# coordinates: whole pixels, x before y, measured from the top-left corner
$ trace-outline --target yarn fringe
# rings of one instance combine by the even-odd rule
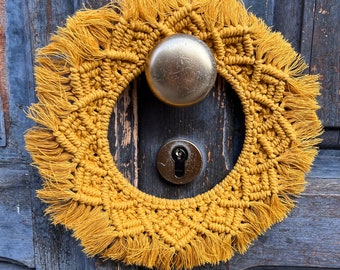
[[[45,213],[50,215],[54,224],[61,223],[68,229],[73,230],[75,238],[80,239],[86,254],[93,256],[99,254],[105,259],[121,260],[128,264],[133,264],[162,269],[187,269],[207,263],[216,264],[230,259],[235,252],[244,253],[254,239],[273,224],[283,220],[294,206],[294,196],[298,196],[304,189],[305,175],[309,170],[317,151],[316,145],[320,142],[319,136],[322,132],[321,124],[316,114],[318,107],[316,100],[320,87],[315,76],[301,74],[306,67],[302,59],[283,38],[280,33],[272,33],[263,22],[247,12],[241,2],[235,1],[207,0],[130,0],[121,2],[120,6],[112,4],[96,10],[83,9],[67,21],[67,27],[58,29],[57,34],[52,36],[50,44],[38,51],[36,74],[38,103],[31,106],[27,115],[40,125],[28,131],[25,137],[27,150],[31,153],[33,162],[44,179],[43,188],[37,192],[38,197],[49,205]],[[81,87],[74,84],[72,68],[86,68],[86,63],[100,61],[106,57],[105,50],[110,49],[112,39],[121,39],[128,21],[132,25],[137,21],[145,21],[152,27],[159,27],[166,20],[168,15],[183,8],[193,9],[203,17],[208,30],[217,31],[223,27],[246,25],[252,29],[256,48],[256,60],[268,64],[281,71],[286,81],[286,88],[281,106],[285,118],[292,127],[292,133],[288,135],[295,138],[290,148],[278,158],[276,166],[278,192],[269,197],[266,202],[252,202],[238,214],[243,221],[239,226],[238,230],[219,234],[208,231],[198,233],[196,237],[188,244],[169,247],[160,236],[142,234],[126,236],[112,228],[110,218],[100,201],[87,206],[84,202],[89,199],[76,194],[77,186],[74,175],[77,165],[74,161],[79,145],[77,139],[66,133],[61,123],[69,115],[82,106],[82,94],[70,90]],[[144,59],[134,71],[133,78],[143,71]],[[117,31],[117,37],[112,37],[112,31]]]

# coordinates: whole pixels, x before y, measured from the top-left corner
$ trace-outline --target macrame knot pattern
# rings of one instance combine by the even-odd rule
[[[230,259],[235,251],[243,253],[254,239],[275,223],[283,220],[294,205],[293,197],[301,193],[304,187],[304,179],[317,152],[315,146],[322,128],[315,112],[318,108],[315,98],[320,90],[316,76],[302,75],[305,65],[299,56],[283,38],[280,33],[272,33],[263,22],[247,12],[243,5],[237,1],[200,0],[196,1],[185,0],[159,1],[126,0],[120,7],[109,5],[97,10],[83,10],[67,20],[66,26],[53,35],[50,44],[39,50],[35,71],[38,102],[30,107],[29,116],[39,124],[27,132],[25,139],[28,151],[44,180],[42,189],[38,191],[39,198],[48,204],[47,211],[55,224],[60,223],[71,229],[84,247],[84,251],[91,256],[98,255],[105,259],[120,260],[126,263],[166,269],[187,269],[207,263],[213,264]],[[209,46],[217,62],[217,71],[233,88],[241,101],[245,118],[246,133],[243,149],[233,170],[218,184],[209,191],[191,198],[172,200],[151,196],[140,191],[130,183],[117,168],[109,149],[108,129],[111,113],[123,90],[144,71],[146,58],[161,39],[176,33],[184,33],[196,36]]]

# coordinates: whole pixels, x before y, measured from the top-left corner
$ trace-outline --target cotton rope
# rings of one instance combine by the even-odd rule
[[[235,252],[244,253],[254,239],[274,224],[283,220],[294,205],[294,198],[304,190],[305,177],[317,152],[316,145],[322,127],[316,114],[319,86],[316,76],[302,75],[306,66],[302,59],[283,38],[281,34],[272,32],[263,22],[247,11],[241,3],[235,0],[171,0],[167,1],[147,0],[127,0],[95,10],[83,9],[67,20],[66,26],[58,29],[47,46],[39,50],[36,61],[35,73],[38,102],[30,107],[28,114],[38,125],[28,131],[25,137],[28,150],[43,179],[43,187],[38,192],[38,197],[49,205],[45,213],[50,214],[54,224],[59,223],[74,231],[74,237],[80,240],[86,254],[143,266],[161,269],[187,269],[207,263],[215,264],[230,259]],[[175,200],[160,198],[145,193],[132,186],[117,168],[109,149],[108,130],[110,116],[123,90],[144,71],[148,54],[162,39],[176,33],[184,33],[196,36],[209,46],[216,60],[218,73],[232,86],[241,101],[245,118],[246,133],[243,148],[236,164],[228,175],[209,191],[191,198]]]

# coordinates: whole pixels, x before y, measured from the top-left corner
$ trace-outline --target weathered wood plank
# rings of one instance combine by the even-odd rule
[[[338,30],[340,27],[339,13],[340,7],[340,1],[336,0],[316,0],[314,5],[305,11],[304,17],[309,21],[303,27],[303,31],[310,33],[312,30],[312,36],[308,35],[304,35],[307,40],[304,43],[305,54],[310,53],[309,66],[310,64],[310,72],[314,74],[320,74],[320,80],[322,84],[322,95],[318,98],[322,108],[319,113],[324,125],[327,127],[340,127],[340,95],[339,91],[340,85],[339,75],[340,65],[340,51],[339,47],[340,39],[340,34]],[[313,24],[311,27],[310,18],[311,16],[313,19]],[[309,5],[308,1],[305,2]]]
[[[239,270],[254,266],[266,265],[289,266],[339,267],[340,255],[335,251],[340,249],[339,242],[340,227],[339,222],[340,218],[337,210],[340,204],[340,200],[339,196],[335,197],[309,196],[305,195],[299,199],[298,208],[295,208],[287,219],[283,222],[274,226],[262,236],[258,238],[244,256],[235,256],[230,263],[230,270]]]
[[[270,26],[272,26],[274,22],[274,8],[276,3],[275,0],[243,0],[244,3],[248,10],[257,16],[263,19],[266,24]]]
[[[317,0],[303,0],[303,11],[302,16],[301,35],[300,52],[303,56],[306,62],[309,66],[308,73],[310,73],[311,54],[312,50],[313,42],[312,43],[313,37],[314,18],[315,8],[315,1]]]
[[[340,151],[329,151],[323,150],[316,160],[313,168],[307,178],[308,184],[305,191],[297,201],[297,205],[290,214],[288,218],[281,223],[275,225],[255,242],[253,246],[248,250],[244,256],[237,255],[230,263],[230,270],[238,270],[263,265],[289,266],[324,267],[334,268],[340,266],[340,247],[340,214],[338,210],[340,205]]]
[[[318,155],[315,160],[314,165],[312,168],[311,172],[309,173],[309,177],[313,179],[315,178],[320,179],[339,179],[340,177],[340,151],[338,150],[320,150]],[[340,181],[338,184],[340,185]]]
[[[242,108],[236,95],[227,83],[221,77],[217,81],[216,86],[202,102],[189,107],[182,108],[169,106],[155,98],[149,89],[146,81],[142,78],[138,91],[138,110],[139,166],[138,188],[147,193],[161,197],[176,199],[195,196],[209,190],[223,179],[233,167],[241,150],[244,137],[244,122]],[[197,144],[201,149],[205,165],[201,174],[191,183],[184,185],[173,185],[162,179],[157,171],[156,164],[157,152],[166,141],[177,138],[187,139]]]
[[[110,150],[113,157],[116,162],[119,169],[123,174],[133,185],[137,186],[138,176],[137,151],[138,151],[138,127],[137,104],[137,81],[134,81],[124,90],[119,99],[116,106],[113,110],[111,117],[109,126],[108,137],[110,144]]]
[[[31,125],[30,121],[26,118],[24,111],[27,106],[34,100],[33,87],[32,59],[30,47],[27,10],[26,5],[27,1],[14,0],[12,1],[6,1],[6,16],[7,20],[6,25],[6,59],[8,75],[8,99],[8,107],[10,111],[8,115],[8,127],[6,127],[7,135],[7,142],[6,147],[0,149],[0,162],[6,162],[10,161],[16,163],[22,163],[28,161],[28,155],[24,147],[23,135],[27,128]]]
[[[28,184],[28,172],[25,164],[13,164],[13,162],[25,160],[25,153],[23,145],[22,134],[25,127],[25,121],[21,121],[25,116],[22,112],[22,105],[19,105],[21,100],[18,96],[19,92],[10,95],[8,85],[8,69],[7,60],[11,59],[12,54],[7,52],[9,42],[13,47],[14,51],[20,41],[18,38],[10,42],[16,30],[10,31],[6,25],[6,14],[7,16],[7,26],[14,18],[9,18],[4,0],[0,0],[0,146],[4,146],[0,150],[0,246],[0,269],[27,269],[35,266],[33,240],[31,208],[30,199],[31,194]],[[22,66],[17,69],[25,69]]]
[[[292,0],[290,1],[276,1],[274,7],[273,30],[280,31],[287,40],[292,44],[296,51],[300,52],[310,67],[308,70],[309,73],[321,73],[320,79],[323,86],[322,95],[320,99],[324,100],[320,102],[322,106],[320,113],[319,113],[324,124],[327,125],[325,134],[322,136],[323,140],[321,147],[329,149],[340,147],[340,129],[336,127],[339,125],[330,122],[336,116],[335,111],[339,111],[337,102],[339,95],[337,90],[339,87],[339,80],[336,74],[338,69],[336,65],[333,70],[329,70],[328,58],[331,57],[330,53],[324,57],[324,61],[315,63],[313,71],[311,68],[312,62],[316,60],[315,52],[325,54],[325,51],[332,51],[336,54],[332,61],[339,65],[338,57],[339,49],[333,48],[340,41],[336,25],[340,20],[334,17],[337,16],[333,11],[333,15],[327,15],[325,10],[322,10],[321,4],[314,0]],[[336,33],[330,37],[332,45],[327,49],[321,48],[326,44],[320,40],[331,32],[335,31]],[[321,3],[332,10],[337,8],[333,2]],[[329,87],[324,86],[324,77],[332,77],[332,83],[328,83]],[[325,22],[321,24],[319,16],[328,16]],[[318,35],[319,41],[315,42],[314,35]],[[323,29],[323,33],[320,33],[321,30],[314,29],[315,27]],[[325,116],[323,111],[331,111]],[[329,21],[336,21],[335,25]]]
[[[71,236],[72,232],[66,231],[62,225],[55,226],[51,225],[48,216],[44,216],[44,210],[46,206],[39,201],[33,194],[32,200],[33,222],[36,258],[36,269],[47,269],[51,270],[70,269],[77,269],[81,270],[94,269],[132,269],[136,267],[126,267],[114,262],[103,262],[99,259],[93,259],[89,258],[83,253],[80,244]],[[55,32],[57,26],[62,26],[66,23],[66,18],[85,5],[95,8],[110,2],[106,0],[98,1],[84,1],[76,0],[67,2],[60,0],[50,0],[48,1],[28,1],[27,6],[30,26],[28,31],[25,33],[30,40],[31,46],[31,54],[33,58],[36,49],[46,45],[49,42],[50,34]],[[128,118],[119,118],[129,113],[131,106],[129,103],[129,93],[127,89],[117,105],[118,111],[123,114],[113,116],[112,125],[115,127],[114,132],[118,133],[116,138],[121,144],[120,140],[124,134],[127,138],[131,135],[126,133],[129,123]],[[118,156],[120,168],[123,172],[130,155],[129,150],[125,150],[120,148]],[[41,180],[36,171],[32,170],[32,179],[31,186],[32,190],[38,190],[41,186]],[[127,168],[124,172],[128,173]],[[127,141],[127,145],[131,142]]]
[[[78,242],[71,236],[71,232],[67,232],[62,226],[52,226],[48,218],[44,216],[43,212],[46,206],[33,196],[34,229],[36,248],[36,257],[37,269],[49,269],[53,270],[66,269],[117,269],[115,268],[125,269],[125,267],[113,262],[103,262],[99,260],[89,258],[82,252]],[[55,1],[40,2],[42,1],[31,1],[29,6],[31,21],[31,32],[33,33],[32,48],[36,49],[45,45],[48,43],[50,34],[55,31],[57,25],[61,26],[65,23],[67,16],[71,15],[84,4],[87,6],[98,7],[110,1],[85,1],[73,1],[64,6],[64,1]],[[120,119],[120,122],[126,120],[124,126],[116,124],[119,116],[116,114],[111,122],[115,132],[119,129],[117,137],[120,144],[120,139],[124,131],[128,130],[128,119]],[[128,101],[129,97],[128,92],[125,92],[119,102],[118,109],[124,116],[126,109],[128,112],[130,106]],[[124,154],[123,150],[119,148],[117,152],[119,152],[120,167],[122,171],[128,173],[128,170],[124,169],[127,165],[124,161],[128,160],[130,153]],[[36,175],[32,184],[32,189],[35,190],[40,188],[41,179]],[[129,133],[124,135],[129,138]],[[125,159],[121,158],[123,155]]]
[[[30,198],[30,190],[27,184],[28,180],[28,172],[25,165],[17,164],[8,165],[0,164],[0,240],[0,257],[10,260],[16,261],[28,267],[34,267],[34,254],[33,243],[32,222]]]
[[[9,262],[5,261],[1,262],[0,260],[0,269],[3,270],[28,270],[33,268],[29,268],[25,266],[19,265],[14,262]]]
[[[78,241],[72,237],[72,231],[66,231],[64,227],[60,225],[54,226],[49,219],[49,216],[44,215],[44,211],[47,206],[35,197],[35,190],[41,189],[41,180],[37,175],[36,170],[32,169],[30,171],[30,187],[32,191],[32,206],[33,228],[33,235],[35,251],[35,264],[36,270],[43,270],[47,269],[51,270],[70,269],[79,270],[86,269],[95,269],[94,265],[95,263],[94,259],[89,258],[83,253]]]
[[[329,128],[325,128],[325,130],[321,137],[322,139],[322,143],[320,144],[320,148],[329,149],[340,149],[340,128],[339,128],[327,127]]]
[[[113,108],[113,112],[110,121],[108,138],[110,142],[110,150],[116,162],[119,169],[124,175],[133,185],[137,185],[138,171],[137,156],[138,148],[137,144],[138,138],[137,95],[137,81],[134,81],[124,90],[119,99],[115,108]],[[94,261],[93,269],[100,270],[111,270],[115,269],[126,270],[134,270],[139,268],[135,266],[129,266],[113,261],[104,261],[97,257]],[[100,1],[96,0],[86,0],[86,6],[93,8],[98,8],[110,2],[114,2],[115,1],[103,0]]]
[[[32,169],[30,172],[31,177],[32,201],[32,208],[34,236],[36,269],[49,269],[53,270],[66,269],[94,269],[94,260],[87,258],[81,250],[78,242],[71,236],[71,232],[67,232],[62,226],[52,226],[48,216],[44,216],[44,209],[47,207],[39,201],[35,196],[35,190],[41,189],[41,180],[36,171]],[[17,19],[23,17],[27,20],[21,23],[28,24],[28,28],[18,24],[18,28],[23,28],[21,34],[27,41],[30,45],[29,50],[26,54],[32,57],[26,68],[28,72],[32,74],[32,65],[36,49],[45,46],[49,41],[50,35],[56,30],[57,26],[63,26],[66,21],[67,16],[71,15],[78,9],[82,7],[83,2],[78,0],[70,1],[53,0],[43,1],[36,0],[27,2],[17,1],[13,1],[11,10],[23,9],[26,13],[22,15],[16,15]],[[26,81],[26,85],[30,85],[30,81]],[[33,88],[29,93],[34,94]]]
[[[82,0],[83,3],[86,7],[94,9],[97,8],[99,8],[111,2],[118,2],[115,0]]]
[[[299,52],[300,51],[301,35],[301,30],[303,15],[302,17],[304,5],[303,0],[290,0],[288,1],[275,1],[274,13],[273,26],[273,30],[280,31],[286,40],[290,42],[295,50]]]
[[[242,109],[237,97],[230,87],[220,77],[216,86],[202,102],[186,108],[173,107],[166,105],[154,97],[143,76],[138,89],[138,140],[139,144],[138,159],[138,188],[146,193],[165,198],[177,199],[194,196],[210,189],[222,180],[234,165],[241,150],[244,136],[244,123]],[[204,160],[205,166],[201,174],[191,183],[179,186],[171,184],[161,178],[156,168],[156,159],[158,150],[167,140],[182,138],[196,143],[201,149]],[[227,269],[227,263],[216,266],[207,265],[196,269]]]
[[[6,146],[7,137],[6,136],[5,122],[5,118],[2,105],[2,99],[0,95],[0,147]]]
[[[116,162],[119,169],[128,180],[135,186],[137,185],[138,173],[137,155],[138,149],[138,133],[137,100],[137,81],[133,81],[122,93],[112,113],[109,126],[108,137],[110,144],[110,150],[113,157]],[[127,266],[121,263],[110,261],[103,261],[97,257],[95,265],[95,270],[109,270],[113,269],[132,270],[139,268],[135,266]]]
[[[6,23],[5,0],[0,0],[0,147],[6,146],[7,139],[6,128],[8,124],[8,113],[9,109],[7,100],[8,100],[7,73],[7,69],[5,53],[5,44],[6,34],[5,36]]]

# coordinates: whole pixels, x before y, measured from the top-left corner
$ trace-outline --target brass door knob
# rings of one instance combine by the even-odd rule
[[[151,89],[157,98],[169,105],[176,106],[187,106],[195,104],[204,99],[212,88],[215,82],[217,73],[216,68],[216,63],[213,54],[207,45],[199,39],[191,35],[185,34],[176,34],[162,40],[152,51],[148,58],[146,66],[146,77]]]

